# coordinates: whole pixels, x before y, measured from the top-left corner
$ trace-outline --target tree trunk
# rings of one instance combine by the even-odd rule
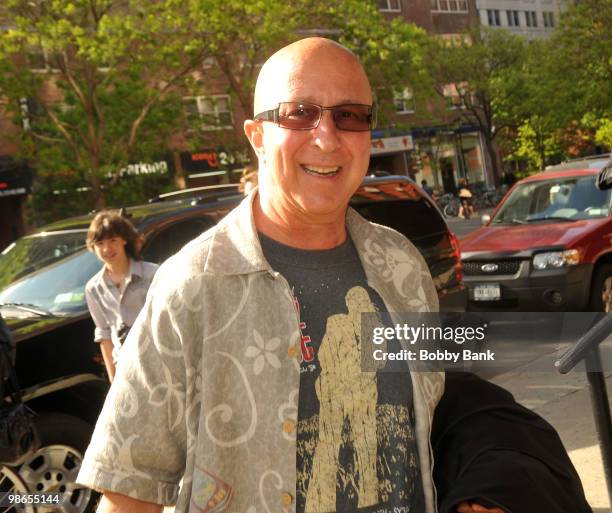
[[[186,184],[186,180],[180,157],[179,151],[173,151],[172,154],[175,169],[174,182],[177,189],[185,189],[187,185]]]
[[[106,196],[105,192],[102,188],[102,182],[98,177],[97,173],[92,173],[90,180],[90,184],[93,190],[94,202],[94,208],[96,212],[98,212],[106,208]]]
[[[489,159],[492,171],[493,180],[496,187],[499,185],[500,181],[497,151],[494,142],[493,138],[488,133],[484,133],[484,137],[486,149]]]

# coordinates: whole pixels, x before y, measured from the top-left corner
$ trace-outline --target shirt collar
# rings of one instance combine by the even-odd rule
[[[141,279],[143,276],[143,266],[141,261],[137,261],[129,257],[129,267],[125,282],[127,284],[134,280],[134,277],[137,277],[137,279]],[[112,284],[112,281],[106,270],[104,266],[102,270],[102,275],[103,279],[107,285]]]
[[[256,195],[255,189],[234,209],[218,223],[217,227],[213,234],[207,259],[204,268],[205,272],[230,275],[235,274],[246,274],[261,271],[272,271],[271,267],[264,257],[256,230],[253,213],[253,202]]]
[[[253,202],[256,196],[256,188],[241,203],[219,222],[213,234],[207,259],[203,271],[225,275],[242,274],[264,271],[273,272],[272,268],[263,255],[253,215]],[[347,229],[358,251],[363,251],[363,241],[372,233],[372,225],[351,208],[348,208],[346,219]]]

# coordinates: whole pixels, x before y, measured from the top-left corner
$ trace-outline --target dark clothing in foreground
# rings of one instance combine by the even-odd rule
[[[468,373],[447,373],[445,392],[435,412],[432,430],[432,444],[434,452],[434,479],[438,492],[439,513],[455,513],[457,504],[463,501],[472,501],[487,507],[498,507],[509,513],[593,513],[584,496],[580,480],[554,428],[534,412],[518,404],[508,391]]]

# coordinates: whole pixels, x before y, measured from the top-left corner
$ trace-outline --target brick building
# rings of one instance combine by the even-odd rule
[[[391,128],[392,137],[384,137],[383,133],[390,130],[380,130],[373,134],[371,168],[410,175],[416,181],[427,180],[428,184],[441,191],[455,192],[459,179],[466,178],[473,184],[481,183],[488,186],[495,184],[495,178],[491,174],[481,137],[475,126],[465,124],[458,111],[460,107],[457,92],[453,84],[449,84],[445,89],[445,98],[437,102],[422,104],[415,102],[409,89],[397,92],[395,103],[397,125],[408,126],[408,129],[398,131]],[[446,39],[461,38],[468,28],[478,25],[479,19],[475,0],[378,0],[378,6],[385,16],[390,18],[399,16],[431,33]]]

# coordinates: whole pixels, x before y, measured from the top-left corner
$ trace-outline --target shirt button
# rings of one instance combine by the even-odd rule
[[[293,497],[290,493],[286,492],[283,492],[281,496],[281,501],[284,506],[288,506],[292,504],[293,502]]]
[[[292,358],[296,358],[298,355],[298,351],[297,346],[293,345],[290,345],[287,351],[289,357]]]
[[[286,433],[290,434],[294,432],[295,428],[295,424],[292,420],[288,420],[283,422],[282,427],[283,431]]]

